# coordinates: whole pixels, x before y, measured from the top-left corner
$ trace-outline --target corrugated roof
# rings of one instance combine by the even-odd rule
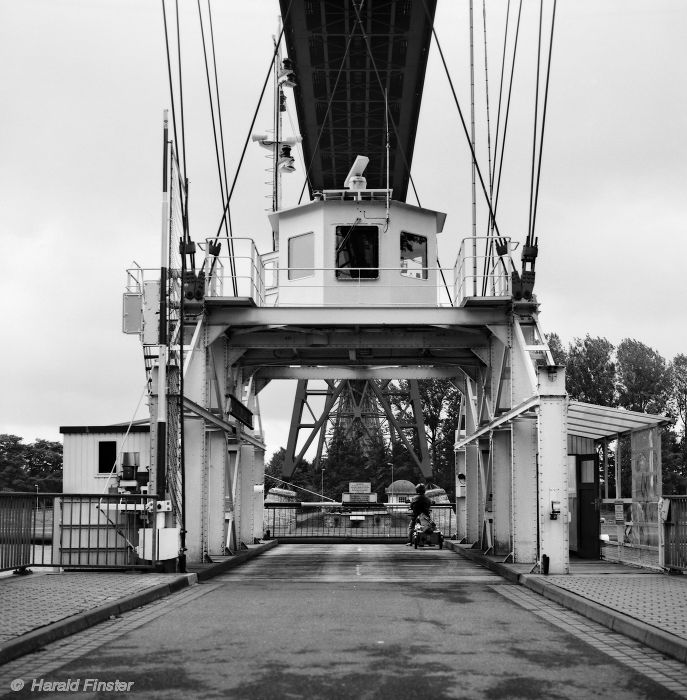
[[[669,419],[663,416],[631,411],[620,408],[614,408],[602,406],[571,400],[568,406],[568,434],[595,439],[613,436],[637,430],[645,429],[669,423]]]

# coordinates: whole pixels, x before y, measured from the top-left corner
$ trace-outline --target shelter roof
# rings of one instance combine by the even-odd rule
[[[568,407],[568,434],[595,439],[614,436],[638,430],[646,429],[666,424],[670,421],[664,416],[631,411],[620,408],[607,407],[571,400]]]

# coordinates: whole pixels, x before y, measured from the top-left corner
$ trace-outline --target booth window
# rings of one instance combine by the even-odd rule
[[[117,458],[117,441],[99,441],[98,446],[98,473],[103,474],[108,474],[113,471]]]
[[[400,266],[402,275],[419,279],[428,279],[427,260],[427,237],[403,231],[402,230],[400,240]]]
[[[336,278],[341,279],[377,279],[379,275],[379,256],[378,227],[353,224],[352,226],[336,226]]]
[[[288,239],[288,280],[307,278],[314,276],[314,234],[311,232],[295,236]]]

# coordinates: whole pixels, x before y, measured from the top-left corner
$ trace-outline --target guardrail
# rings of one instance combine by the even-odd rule
[[[293,537],[314,538],[320,537],[333,538],[387,538],[392,539],[407,538],[410,517],[407,505],[401,504],[376,504],[348,506],[340,504],[276,503],[266,502],[265,506],[264,527],[265,538]],[[432,518],[447,539],[456,535],[456,523],[455,504],[433,504],[431,512]]]
[[[664,499],[669,502],[666,519],[664,523],[664,567],[668,569],[687,570],[687,496],[669,496]]]
[[[512,291],[511,274],[512,265],[511,254],[513,247],[509,238],[505,237],[500,239],[507,247],[507,252],[501,256],[496,249],[496,239],[492,237],[471,237],[462,240],[455,266],[454,283],[454,300],[456,304],[461,305],[469,298],[499,298],[511,296]]]
[[[158,497],[139,494],[66,494],[0,493],[0,570],[21,569],[43,566],[79,569],[154,569],[158,565],[157,538],[153,536]]]

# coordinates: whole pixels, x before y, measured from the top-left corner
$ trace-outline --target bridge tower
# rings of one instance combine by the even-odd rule
[[[279,250],[260,255],[251,241],[234,240],[232,246],[205,242],[203,298],[186,301],[183,328],[183,403],[187,546],[190,559],[197,560],[231,551],[262,536],[264,444],[259,417],[259,393],[272,379],[325,380],[329,387],[325,402],[333,403],[346,381],[365,383],[383,400],[380,383],[401,379],[451,378],[463,388],[465,436],[457,442],[459,469],[467,476],[467,538],[519,562],[538,562],[545,553],[551,572],[568,570],[565,401],[563,370],[553,364],[538,322],[537,301],[513,299],[509,245],[495,253],[484,268],[485,253],[480,249],[479,284],[473,279],[473,239],[462,249],[451,280],[453,306],[438,306],[439,271],[428,262],[436,258],[436,243],[445,221],[441,213],[389,199],[388,192],[363,187],[327,190],[311,202],[269,215],[279,241]],[[417,266],[410,274],[406,260],[409,239]]]

